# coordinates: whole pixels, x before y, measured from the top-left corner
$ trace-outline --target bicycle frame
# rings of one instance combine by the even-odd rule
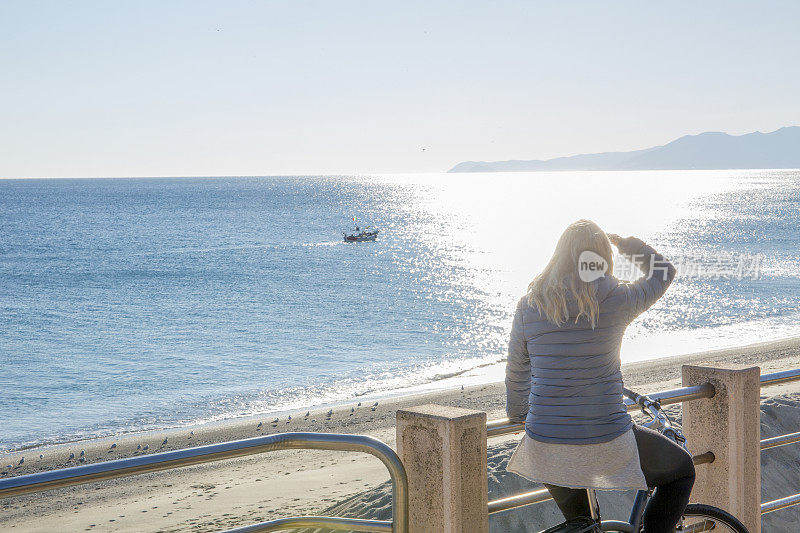
[[[625,533],[638,533],[641,527],[641,521],[645,505],[650,494],[649,491],[641,490],[636,494],[630,516],[627,522],[612,520],[601,520],[600,524],[602,531],[607,531]],[[599,505],[595,490],[591,489],[587,489],[587,494],[589,498],[591,517],[596,520],[599,518]]]
[[[645,506],[650,496],[650,491],[638,490],[636,495],[628,522],[630,523],[632,532],[637,533],[640,529]]]

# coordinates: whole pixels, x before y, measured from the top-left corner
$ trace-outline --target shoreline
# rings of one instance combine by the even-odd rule
[[[0,529],[7,531],[140,531],[145,523],[149,530],[182,532],[226,529],[281,517],[313,514],[386,481],[389,474],[379,460],[364,454],[301,450],[285,450],[49,491],[0,500]],[[505,389],[502,381],[473,386],[421,393],[368,402],[356,399],[337,408],[321,408],[291,416],[257,416],[186,427],[46,446],[0,455],[0,479],[55,469],[289,431],[333,432],[371,435],[395,447],[395,411],[428,402],[484,411],[491,420],[505,417]],[[800,367],[800,336],[782,340],[760,342],[745,346],[624,364],[621,369],[627,386],[646,393],[680,387],[682,364],[714,363],[723,365],[742,364],[762,367],[762,374]],[[800,383],[774,386],[763,393],[761,398],[800,391]],[[492,438],[490,445],[511,444],[519,435]]]
[[[133,440],[147,441],[190,432],[199,434],[238,433],[261,421],[264,435],[275,433],[272,429],[289,429],[280,427],[289,418],[298,425],[285,424],[298,432],[311,420],[313,424],[324,418],[329,409],[335,412],[355,407],[359,409],[370,408],[376,403],[388,406],[395,404],[424,403],[428,399],[463,391],[488,388],[504,388],[504,381],[490,381],[474,384],[455,384],[438,387],[434,383],[450,381],[476,369],[466,369],[439,380],[381,393],[372,394],[290,410],[280,410],[200,422],[190,422],[180,425],[156,429],[138,429],[106,435],[39,444],[25,445],[0,452],[0,470],[7,466],[6,458],[26,453],[39,453],[43,450],[61,448],[65,449],[80,445],[91,447],[102,444]],[[623,377],[628,369],[660,369],[672,365],[678,366],[697,361],[706,357],[714,359],[721,357],[725,359],[736,358],[737,353],[749,353],[759,348],[773,349],[777,345],[796,343],[800,347],[800,334],[787,337],[728,347],[671,356],[665,356],[622,363]],[[481,364],[477,368],[501,365],[505,362]],[[279,422],[276,428],[271,427],[271,421],[277,418]],[[311,413],[307,420],[304,412]]]

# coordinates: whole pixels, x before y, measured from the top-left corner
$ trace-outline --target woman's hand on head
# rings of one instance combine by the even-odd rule
[[[606,233],[607,236],[612,245],[617,246],[618,246],[618,244],[622,238],[617,234],[611,233]]]

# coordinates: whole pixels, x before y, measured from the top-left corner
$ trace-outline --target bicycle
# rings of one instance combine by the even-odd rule
[[[640,533],[642,528],[642,518],[645,506],[652,495],[652,490],[641,490],[637,492],[628,521],[604,520],[600,518],[599,503],[594,489],[587,489],[590,505],[591,517],[584,517],[568,521],[540,533],[592,533],[605,532],[628,533]],[[680,521],[676,526],[676,533],[692,533],[712,530],[716,533],[749,533],[740,521],[728,512],[710,505],[689,503]],[[658,431],[688,450],[686,444],[686,439],[679,428],[675,427],[669,417],[663,410],[659,401],[650,399],[647,395],[640,395],[628,389],[623,389],[625,396],[641,407],[643,413],[650,417],[650,421],[641,425]]]

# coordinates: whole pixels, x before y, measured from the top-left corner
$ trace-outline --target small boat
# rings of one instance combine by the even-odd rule
[[[362,229],[356,226],[354,233],[348,234],[343,232],[344,242],[354,242],[375,241],[378,235],[379,230],[370,230],[370,228],[366,228]]]

